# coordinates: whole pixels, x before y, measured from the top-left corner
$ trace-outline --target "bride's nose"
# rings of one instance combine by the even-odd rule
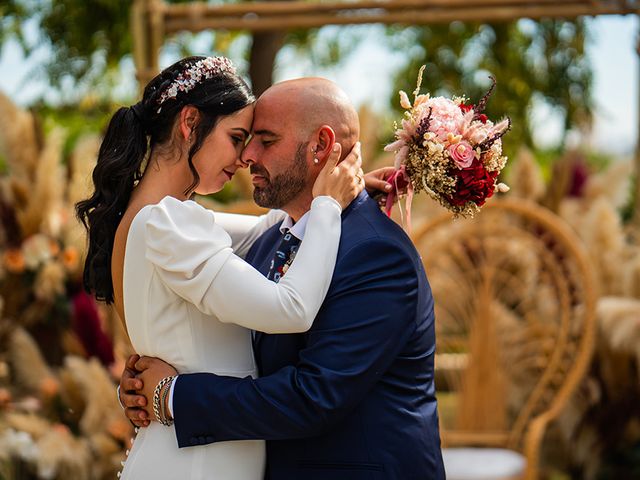
[[[246,168],[255,163],[254,157],[252,153],[252,146],[251,140],[245,147],[238,158],[238,165],[242,168]]]

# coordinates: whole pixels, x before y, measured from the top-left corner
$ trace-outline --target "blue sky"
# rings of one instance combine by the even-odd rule
[[[606,16],[589,20],[591,40],[588,46],[588,54],[594,68],[594,94],[597,107],[593,132],[588,141],[594,149],[625,155],[633,151],[638,129],[638,111],[639,63],[635,49],[640,25],[636,16]],[[336,68],[318,70],[291,52],[284,51],[280,55],[275,77],[280,80],[306,75],[320,75],[332,79],[342,86],[356,104],[369,103],[375,108],[383,108],[390,92],[390,70],[403,62],[399,56],[380,47],[376,27],[372,27],[349,64]],[[45,83],[29,75],[34,65],[48,54],[46,49],[39,50],[29,62],[24,61],[16,44],[7,41],[0,52],[0,89],[21,104],[26,106],[36,96],[46,91]],[[558,136],[558,120],[552,113],[541,108],[533,113],[538,126],[536,138],[543,144],[552,144]],[[136,90],[132,80],[133,66],[130,61],[123,63],[123,73],[125,80],[121,89],[122,98],[129,96]]]
[[[594,89],[597,111],[594,128],[594,145],[604,149],[608,144],[611,149],[634,149],[638,131],[639,87],[639,65],[636,50],[640,25],[636,16],[609,16],[592,20],[592,40],[588,51],[595,70],[595,82]]]

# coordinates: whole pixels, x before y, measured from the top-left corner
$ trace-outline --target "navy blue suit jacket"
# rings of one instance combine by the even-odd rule
[[[406,234],[380,211],[375,201],[364,192],[343,212],[342,233],[336,266],[328,294],[310,330],[302,334],[256,335],[255,352],[261,375],[258,379],[225,377],[207,373],[180,375],[175,386],[173,406],[179,447],[241,439],[267,439],[267,478],[274,480],[321,480],[444,479],[434,384],[434,356],[435,346],[433,300],[420,257]],[[247,260],[266,274],[281,234],[276,225],[264,234],[252,247]]]

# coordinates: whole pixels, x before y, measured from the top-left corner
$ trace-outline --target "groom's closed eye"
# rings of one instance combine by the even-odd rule
[[[263,146],[268,146],[276,142],[280,137],[272,131],[266,130],[259,130],[254,132],[254,136],[258,137],[258,138]]]

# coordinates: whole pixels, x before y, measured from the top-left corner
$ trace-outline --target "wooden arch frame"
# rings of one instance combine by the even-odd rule
[[[166,36],[182,31],[198,32],[205,30],[246,30],[254,32],[275,31],[297,28],[312,28],[327,25],[368,24],[373,23],[414,25],[421,24],[446,23],[454,21],[510,21],[522,18],[573,18],[584,16],[640,14],[640,0],[374,0],[342,1],[338,0],[316,1],[296,0],[256,1],[228,4],[209,4],[202,1],[180,4],[168,4],[161,0],[134,0],[131,13],[131,26],[134,43],[133,53],[139,82],[144,85],[159,72],[159,52]],[[639,120],[635,162],[636,182],[635,223],[640,228],[640,124]]]

